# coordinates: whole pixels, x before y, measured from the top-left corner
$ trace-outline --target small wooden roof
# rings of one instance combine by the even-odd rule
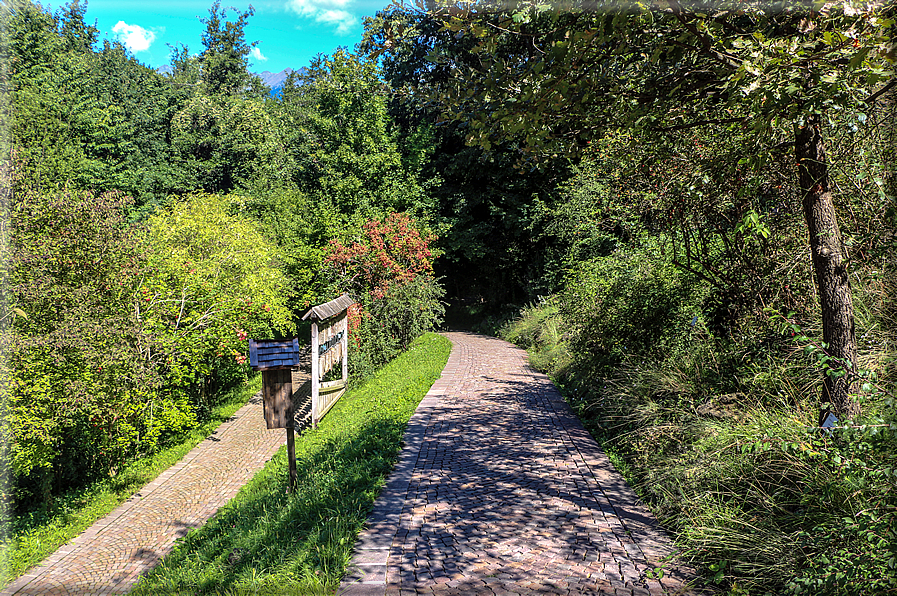
[[[323,304],[312,307],[302,318],[302,320],[310,319],[317,321],[328,319],[339,314],[355,303],[354,301],[348,294],[344,294],[334,300]]]
[[[283,340],[259,340],[249,339],[249,346],[250,366],[257,371],[298,367],[300,363],[300,347],[297,338]]]

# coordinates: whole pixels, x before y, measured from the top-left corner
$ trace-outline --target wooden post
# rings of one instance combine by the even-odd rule
[[[318,327],[316,321],[312,321],[311,330],[311,378],[312,388],[311,400],[312,410],[311,415],[313,428],[317,428],[319,404],[320,376],[319,363],[319,344]]]
[[[348,378],[348,311],[346,311],[343,316],[346,321],[343,327],[343,334],[341,342],[342,344],[342,379],[343,383],[347,384]]]
[[[295,492],[297,480],[294,432],[295,425],[292,398],[292,379],[291,368],[299,364],[299,347],[297,337],[290,340],[249,340],[250,363],[254,370],[261,370],[263,375],[263,413],[268,429],[285,428],[287,433],[287,442],[289,469],[289,493]]]
[[[296,489],[297,479],[296,458],[295,454],[294,431],[294,426],[292,424],[286,428],[289,469],[289,492],[294,493]]]

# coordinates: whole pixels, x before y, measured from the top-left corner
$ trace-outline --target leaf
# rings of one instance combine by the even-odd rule
[[[864,47],[852,57],[848,64],[848,68],[852,69],[856,67],[862,63],[865,59],[871,48],[869,47]]]

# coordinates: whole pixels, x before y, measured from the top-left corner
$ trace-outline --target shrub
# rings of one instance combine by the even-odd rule
[[[337,286],[343,291],[349,291],[359,302],[360,308],[350,316],[350,333],[355,349],[350,361],[354,375],[364,377],[407,348],[413,339],[440,324],[445,311],[441,300],[445,292],[432,275],[433,253],[429,246],[435,237],[419,228],[418,224],[407,214],[394,213],[381,220],[368,221],[363,227],[361,238],[347,246],[335,240],[330,243],[330,252],[325,261],[337,279]]]
[[[150,250],[147,271],[139,288],[138,313],[144,328],[149,330],[154,340],[150,357],[159,361],[168,392],[174,398],[185,396],[202,412],[210,406],[207,399],[219,390],[245,379],[248,369],[246,362],[247,337],[265,338],[292,330],[288,300],[287,281],[277,264],[275,247],[265,239],[252,221],[230,214],[231,204],[240,198],[200,194],[172,204],[149,220],[147,239]]]
[[[148,257],[138,239],[138,229],[125,223],[123,213],[132,204],[129,198],[115,194],[96,194],[80,191],[62,191],[48,195],[30,191],[19,197],[11,215],[10,299],[22,315],[15,317],[7,337],[10,372],[8,425],[13,437],[11,460],[14,474],[21,478],[30,476],[35,489],[46,499],[54,488],[113,470],[134,453],[135,447],[147,442],[143,422],[160,380],[154,366],[142,353],[150,340],[134,315],[134,295]],[[185,421],[173,418],[166,422],[176,429]]]

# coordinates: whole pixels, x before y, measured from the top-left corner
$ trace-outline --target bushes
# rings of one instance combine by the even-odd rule
[[[394,213],[381,220],[372,220],[365,224],[360,238],[347,246],[332,240],[329,254],[325,261],[335,276],[340,290],[350,292],[361,306],[350,316],[350,336],[354,343],[354,355],[349,356],[354,375],[365,377],[406,349],[413,338],[440,325],[445,308],[440,301],[445,292],[432,275],[433,253],[429,247],[435,237],[419,228],[417,223],[407,214]]]
[[[19,198],[11,214],[10,299],[24,314],[15,318],[9,333],[10,428],[13,436],[12,465],[15,475],[39,477],[40,491],[46,498],[51,487],[115,468],[142,439],[139,420],[142,405],[160,382],[157,371],[140,353],[148,338],[133,315],[133,297],[147,258],[133,227],[125,225],[121,214],[131,202],[121,195],[66,191],[47,195],[31,192]],[[68,457],[56,459],[63,450]]]
[[[693,276],[674,267],[662,254],[655,244],[649,240],[641,246],[622,247],[607,257],[599,257],[579,264],[569,276],[565,290],[561,296],[561,311],[569,325],[570,349],[581,365],[587,364],[596,374],[605,374],[607,367],[620,363],[627,357],[660,357],[680,347],[700,320],[701,304],[707,287]]]
[[[213,391],[245,377],[245,335],[266,335],[289,328],[289,317],[272,249],[248,221],[228,215],[228,199],[201,195],[172,204],[143,227],[127,224],[122,216],[133,202],[122,195],[64,191],[48,194],[29,192],[17,197],[11,215],[10,302],[20,313],[5,332],[9,373],[9,407],[6,423],[13,437],[11,458],[21,503],[46,501],[54,493],[118,471],[126,460],[156,449],[165,438],[193,426],[209,407]]]
[[[278,332],[285,333],[291,330],[286,279],[276,263],[276,249],[261,234],[253,222],[230,214],[231,204],[239,198],[200,194],[188,197],[181,202],[174,203],[150,219],[147,240],[149,248],[148,268],[139,288],[138,313],[143,326],[150,331],[154,340],[150,357],[158,361],[169,392],[186,396],[195,407],[208,408],[208,397],[222,388],[243,380],[248,372],[245,355],[247,337],[269,337]]]

